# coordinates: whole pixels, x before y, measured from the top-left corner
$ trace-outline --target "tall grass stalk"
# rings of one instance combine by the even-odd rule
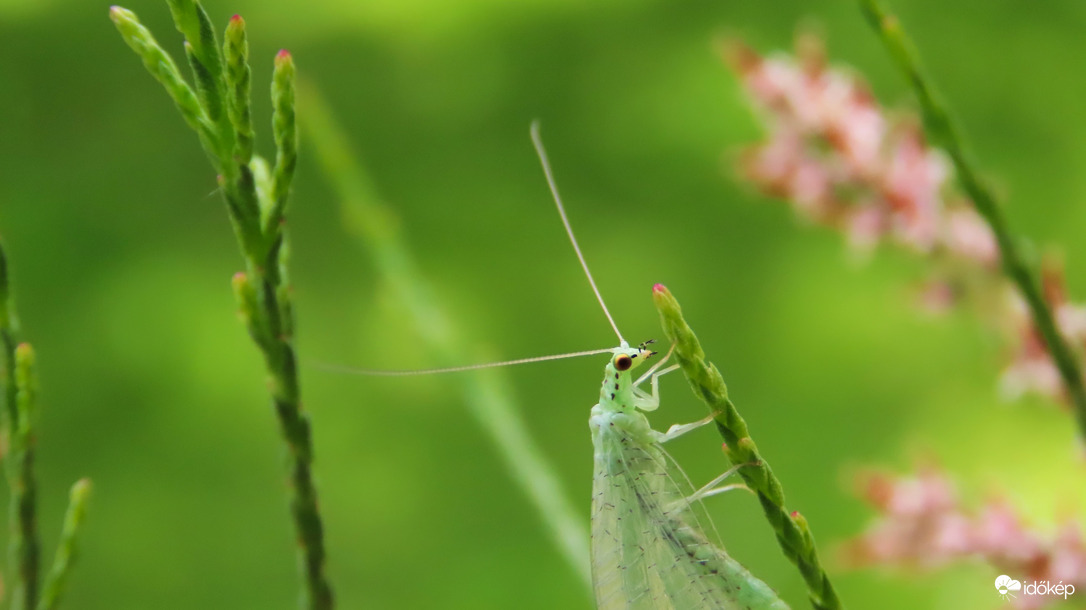
[[[65,556],[64,562],[55,562],[45,586],[45,594],[40,600],[40,545],[37,524],[37,485],[34,469],[38,389],[35,351],[29,343],[20,342],[7,258],[2,244],[0,244],[0,350],[3,360],[3,373],[0,380],[3,386],[4,406],[0,413],[0,422],[6,447],[3,458],[7,483],[11,493],[8,518],[10,534],[9,555],[13,576],[10,586],[10,609],[15,610],[50,610],[55,607],[63,591],[74,557],[75,540],[79,531],[90,489],[90,480],[84,479],[75,484],[68,508],[68,514],[78,513],[79,519],[66,518],[57,557]],[[75,495],[74,489],[84,490]]]
[[[366,247],[382,280],[395,293],[397,302],[403,304],[416,324],[423,342],[438,366],[463,364],[463,341],[456,336],[456,329],[436,303],[432,290],[419,271],[400,232],[394,214],[379,196],[372,180],[357,159],[323,100],[311,85],[301,89],[305,131],[328,178],[337,192],[341,213],[348,230]],[[583,516],[564,492],[555,472],[532,439],[498,371],[492,369],[458,374],[464,403],[495,445],[514,478],[537,509],[555,544],[587,589],[591,584],[588,544],[589,536]]]
[[[946,151],[952,160],[961,185],[994,234],[999,247],[1003,271],[1024,297],[1036,326],[1044,340],[1060,374],[1074,410],[1082,436],[1086,439],[1086,388],[1078,359],[1057,326],[1052,310],[1044,299],[1036,273],[1027,264],[990,187],[981,179],[974,158],[965,145],[960,129],[939,97],[921,65],[919,57],[897,18],[886,11],[878,0],[859,0],[860,7],[867,20],[912,88],[921,108],[926,130],[933,143]]]
[[[124,41],[137,53],[152,76],[161,82],[188,124],[195,130],[216,171],[226,205],[245,263],[245,270],[234,275],[233,285],[242,318],[264,358],[275,412],[288,449],[287,464],[290,480],[290,509],[296,533],[303,583],[301,607],[313,610],[330,610],[333,606],[332,590],[325,573],[325,550],[323,528],[312,470],[313,444],[309,419],[302,409],[293,334],[293,309],[288,272],[288,250],[285,215],[297,157],[297,131],[294,108],[295,65],[289,52],[281,50],[275,58],[271,93],[273,109],[272,127],[276,156],[273,167],[253,152],[254,139],[250,107],[250,69],[245,21],[235,15],[226,27],[224,47],[220,47],[206,11],[196,0],[167,0],[176,26],[185,38],[185,53],[194,77],[191,87],[180,74],[175,63],[131,11],[115,6],[109,12]]]

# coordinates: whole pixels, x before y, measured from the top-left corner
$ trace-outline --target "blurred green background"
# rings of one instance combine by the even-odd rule
[[[789,48],[796,25],[813,19],[827,36],[830,56],[862,69],[883,102],[909,104],[908,92],[850,1],[745,2],[416,0],[206,1],[218,28],[235,12],[247,18],[252,46],[258,148],[270,152],[268,88],[273,54],[290,48],[303,77],[323,91],[462,337],[464,360],[513,358],[608,346],[614,341],[567,244],[528,140],[528,122],[539,117],[574,226],[619,326],[632,342],[661,336],[649,288],[662,281],[676,294],[786,489],[789,505],[809,518],[843,599],[853,608],[990,608],[994,569],[970,564],[934,574],[846,571],[833,559],[838,543],[862,530],[872,513],[850,493],[850,474],[866,464],[908,469],[918,456],[935,459],[960,478],[970,503],[1003,492],[1040,527],[1081,512],[1083,474],[1071,418],[1045,401],[1003,404],[994,384],[1007,347],[966,312],[935,320],[915,310],[910,290],[926,273],[922,262],[890,250],[856,266],[836,234],[802,227],[785,206],[763,199],[735,181],[725,153],[759,137],[758,126],[711,43],[721,32],[739,35],[761,50]],[[38,348],[43,399],[38,466],[44,551],[51,557],[69,484],[87,474],[96,487],[67,608],[293,608],[297,594],[293,537],[288,518],[282,445],[265,390],[261,360],[237,318],[228,279],[242,265],[209,164],[172,104],[115,32],[104,3],[57,0],[0,0],[0,231],[9,250],[25,337]],[[303,393],[312,418],[331,579],[341,608],[588,608],[589,595],[553,546],[536,513],[446,377],[379,379],[331,374],[311,365],[321,362],[380,368],[430,367],[415,329],[377,277],[364,249],[343,229],[337,201],[304,135],[290,218]],[[1003,195],[1013,227],[1038,242],[1063,246],[1072,295],[1086,295],[1086,149],[1084,3],[893,2]],[[584,359],[507,370],[527,425],[588,520],[591,479],[588,411],[595,400],[603,362]],[[752,497],[739,493],[712,499],[709,508],[730,551],[798,608],[807,605],[799,574],[782,556]],[[704,429],[669,448],[696,483],[725,469],[715,431]],[[663,406],[652,418],[658,428],[700,418],[703,410],[677,375],[662,381]],[[162,0],[127,3],[178,58],[181,44]]]

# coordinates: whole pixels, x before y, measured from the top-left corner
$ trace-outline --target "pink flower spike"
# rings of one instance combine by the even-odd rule
[[[1007,502],[992,500],[979,511],[964,510],[956,501],[948,502],[953,485],[946,475],[934,469],[914,476],[893,478],[886,475],[870,478],[894,496],[907,493],[917,496],[910,502],[900,502],[924,510],[892,511],[892,501],[879,511],[884,512],[865,532],[845,545],[846,556],[853,565],[862,566],[873,565],[932,568],[950,562],[972,562],[979,559],[989,564],[995,573],[1019,574],[1023,580],[1070,584],[1080,590],[1086,587],[1086,547],[1078,524],[1067,523],[1053,537],[1041,536],[1024,525],[1020,517]],[[1055,600],[1038,598],[1026,605],[1017,600],[1017,608],[1042,607]]]
[[[926,141],[919,118],[912,113],[890,113],[878,103],[865,81],[853,71],[828,64],[821,41],[808,34],[798,37],[793,57],[779,52],[765,57],[738,40],[725,43],[724,59],[733,68],[764,126],[765,137],[738,154],[740,175],[756,186],[763,195],[783,200],[803,218],[839,231],[852,249],[866,255],[888,241],[926,258],[936,269],[922,302],[928,310],[942,310],[958,304],[977,304],[982,313],[1010,319],[1012,334],[1022,339],[1002,377],[1004,393],[1014,396],[1033,391],[1066,401],[1068,397],[1060,372],[1026,314],[1021,322],[997,302],[1009,283],[1000,268],[1001,248],[993,232],[953,180],[950,158]],[[1072,351],[1086,351],[1086,307],[1071,303],[1064,286],[1062,270],[1044,270],[1044,295]],[[995,302],[999,308],[993,311],[987,304]]]

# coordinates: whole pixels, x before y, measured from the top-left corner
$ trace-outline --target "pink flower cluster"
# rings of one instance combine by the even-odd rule
[[[868,474],[861,478],[861,495],[882,514],[870,529],[846,545],[847,558],[854,565],[892,565],[915,568],[933,568],[956,560],[979,559],[994,567],[993,574],[1005,573],[1019,580],[1070,584],[1080,590],[1086,589],[1086,546],[1080,526],[1069,521],[1052,536],[1045,537],[1027,528],[1009,504],[1002,500],[991,500],[978,511],[970,511],[962,507],[953,484],[946,475],[934,468],[926,468],[916,476],[896,478],[882,473]],[[1063,598],[1036,596],[1019,596],[1015,601],[1020,608],[1038,608]]]
[[[987,304],[998,303],[997,322],[1009,328],[1016,344],[1001,385],[1010,398],[1029,392],[1063,398],[1063,382],[1027,310],[999,273],[999,248],[992,232],[967,199],[956,194],[951,187],[952,169],[942,152],[927,145],[916,118],[900,112],[894,121],[874,98],[864,81],[848,71],[827,66],[821,43],[813,36],[800,36],[795,57],[782,54],[762,56],[738,41],[727,43],[724,56],[739,76],[766,127],[766,139],[742,152],[741,174],[766,194],[786,200],[802,216],[842,232],[851,245],[865,252],[884,242],[896,243],[931,259],[939,279],[928,282],[921,294],[921,305],[939,312],[968,297]],[[1076,347],[1086,353],[1086,309],[1069,303],[1060,283],[1048,278],[1048,283],[1061,289],[1046,291],[1061,329]]]
[[[821,47],[814,38],[801,38],[797,59],[782,55],[763,57],[738,42],[729,43],[726,55],[764,119],[768,130],[768,140],[745,151],[741,166],[746,177],[767,193],[786,199],[804,216],[843,231],[854,246],[868,249],[887,239],[924,253],[942,250],[989,267],[998,263],[998,250],[992,234],[966,201],[949,199],[944,195],[951,168],[941,152],[927,146],[915,120],[891,121],[860,78],[826,65]]]

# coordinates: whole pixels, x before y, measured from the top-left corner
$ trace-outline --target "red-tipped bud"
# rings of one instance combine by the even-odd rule
[[[33,348],[29,342],[20,342],[15,349],[15,354],[18,359],[20,354],[33,354]]]
[[[274,60],[275,78],[280,79],[286,78],[287,79],[293,78],[294,66],[293,57],[289,51],[283,49],[277,53]]]

